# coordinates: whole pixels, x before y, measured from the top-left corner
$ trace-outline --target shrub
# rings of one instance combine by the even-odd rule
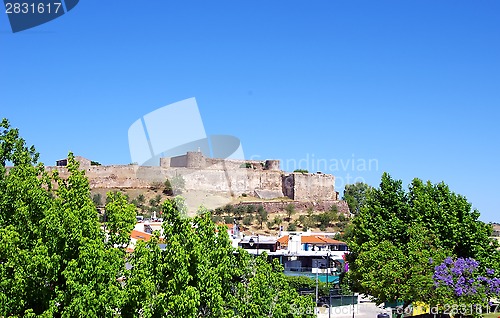
[[[211,218],[212,222],[217,223],[221,223],[223,222],[223,218],[220,216],[218,215],[215,215],[211,216]]]
[[[297,230],[297,225],[293,222],[292,222],[288,224],[287,231],[292,231],[292,232]]]
[[[227,224],[233,224],[234,222],[234,217],[229,216],[225,216],[224,219],[224,223]]]
[[[246,207],[246,211],[248,214],[252,214],[255,210],[255,206],[253,205],[247,205]]]
[[[308,170],[304,169],[295,169],[294,172],[299,173],[305,174],[309,173]]]
[[[92,200],[95,206],[98,207],[102,206],[102,197],[100,193],[97,193],[93,195]]]
[[[251,214],[247,214],[243,219],[243,221],[242,221],[244,225],[248,226],[252,224],[253,220],[253,216]]]
[[[163,192],[165,195],[172,196],[174,194],[172,186],[170,180],[166,179],[164,183],[164,187]]]
[[[174,194],[177,195],[182,193],[185,189],[185,181],[182,175],[176,175],[176,176],[172,178],[171,183],[173,190]]]

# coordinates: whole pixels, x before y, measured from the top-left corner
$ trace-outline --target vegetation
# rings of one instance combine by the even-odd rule
[[[288,221],[292,220],[291,219],[291,216],[296,213],[295,206],[292,204],[288,204],[285,208],[286,214],[287,212]]]
[[[157,232],[149,242],[138,242],[133,254],[126,254],[125,248],[135,221],[135,206],[128,203],[128,197],[121,193],[108,193],[105,223],[99,224],[96,209],[90,195],[89,183],[70,152],[68,159],[69,178],[61,179],[56,172],[49,175],[38,161],[38,155],[33,147],[28,148],[15,130],[5,120],[1,122],[0,139],[0,316],[55,317],[231,317],[294,317],[290,307],[311,309],[313,305],[312,298],[300,296],[288,283],[280,263],[268,263],[266,255],[254,258],[243,250],[235,250],[232,246],[224,226],[217,226],[210,219],[209,213],[203,208],[195,218],[187,218],[182,200],[168,198],[162,205],[166,222],[162,223],[164,234],[168,239],[163,250],[159,245],[162,241]],[[7,174],[6,162],[14,165]],[[130,269],[125,268],[126,261],[132,265]]]
[[[169,179],[166,179],[164,183],[164,187],[163,192],[165,195],[172,196],[174,195],[174,191],[171,183]]]
[[[366,200],[367,195],[373,188],[366,183],[358,182],[354,184],[347,184],[345,187],[343,198],[347,203],[350,211],[353,215],[359,213],[360,209],[364,204]]]
[[[365,202],[360,208],[346,234],[351,252],[348,257],[349,267],[349,278],[353,283],[356,291],[372,295],[378,303],[397,300],[404,301],[404,308],[412,302],[420,301],[430,304],[457,302],[456,298],[447,296],[436,289],[434,279],[435,267],[449,257],[472,258],[480,263],[480,272],[489,269],[498,272],[500,260],[497,244],[489,238],[492,227],[478,220],[479,212],[471,209],[471,204],[462,196],[454,193],[443,183],[435,184],[425,183],[418,179],[413,179],[408,191],[403,190],[401,181],[392,179],[388,174],[384,173],[379,188],[368,191]],[[483,293],[480,304],[484,305],[488,297]]]
[[[267,222],[268,218],[268,213],[264,208],[262,205],[259,205],[257,209],[257,221],[259,222],[261,230],[263,226],[262,226],[264,222]]]
[[[295,169],[294,172],[299,173],[305,174],[309,173],[309,171],[305,169]]]

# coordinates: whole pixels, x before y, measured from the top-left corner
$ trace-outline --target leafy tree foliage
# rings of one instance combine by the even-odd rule
[[[267,222],[268,220],[268,211],[262,206],[264,205],[259,205],[257,209],[257,219],[260,225],[261,230],[262,228],[263,222]]]
[[[403,300],[406,306],[415,301],[431,303],[437,299],[433,278],[434,266],[428,262],[430,257],[439,263],[449,256],[474,258],[489,268],[498,268],[498,254],[495,243],[489,238],[491,227],[478,220],[479,212],[471,209],[471,205],[463,196],[452,193],[444,183],[435,184],[425,183],[418,179],[414,179],[409,187],[409,191],[404,191],[401,181],[393,179],[384,172],[379,189],[369,190],[365,203],[353,220],[353,225],[346,234],[351,252],[348,257],[349,265],[349,275],[357,291],[372,295],[379,302]]]
[[[288,204],[285,208],[285,209],[287,216],[288,221],[292,220],[291,219],[291,216],[296,213],[296,210],[294,205],[292,204]]]
[[[365,183],[361,182],[358,182],[354,184],[348,184],[345,186],[343,198],[347,203],[350,211],[353,215],[359,213],[360,209],[364,204],[367,196],[372,187]]]
[[[105,233],[98,223],[97,211],[91,198],[88,181],[71,153],[68,158],[69,178],[61,179],[56,171],[48,174],[42,164],[38,164],[38,155],[33,147],[28,148],[16,129],[12,129],[7,120],[3,120],[0,128],[0,222],[0,316],[25,316],[60,317],[86,316],[90,317],[103,316],[110,316],[116,313],[121,297],[121,287],[116,279],[123,269],[124,251],[105,244]],[[119,230],[121,234],[128,237],[127,227],[109,220],[109,227]],[[11,168],[6,169],[6,163],[12,164]],[[116,209],[117,216],[120,208],[117,204]]]
[[[195,218],[188,218],[183,200],[177,197],[164,202],[165,219],[162,240],[157,232],[149,242],[139,242],[134,252],[127,255],[124,249],[135,222],[135,207],[128,203],[127,197],[120,193],[109,193],[106,202],[107,219],[103,225],[98,222],[98,214],[91,197],[88,180],[71,153],[67,156],[69,177],[62,179],[56,171],[48,172],[43,165],[38,163],[38,155],[33,147],[28,148],[16,129],[12,129],[6,119],[0,125],[0,317],[116,317],[296,317],[290,308],[311,308],[313,304],[311,298],[299,296],[288,284],[279,263],[269,263],[265,255],[255,258],[242,250],[235,250],[232,246],[224,226],[218,226],[211,222],[208,211],[202,210]],[[125,269],[126,262],[132,265],[131,269]]]
[[[129,258],[132,268],[126,277],[126,301],[122,311],[123,316],[132,317],[140,314],[145,317],[292,317],[290,306],[293,304],[312,307],[311,298],[301,297],[289,286],[283,273],[283,269],[279,263],[269,263],[265,255],[254,258],[243,250],[233,250],[225,226],[214,224],[210,219],[210,212],[200,213],[195,218],[189,218],[179,212],[178,205],[174,200],[166,200],[163,205],[165,217],[162,229],[167,241],[164,251],[160,249],[158,233],[150,242],[141,242],[137,245],[134,254]]]

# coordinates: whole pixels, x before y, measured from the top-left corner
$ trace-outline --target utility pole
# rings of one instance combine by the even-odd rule
[[[329,281],[330,263],[330,254],[328,251],[327,256],[327,277],[326,275],[327,281],[327,288],[329,295],[328,313],[328,317],[331,318],[331,291]]]

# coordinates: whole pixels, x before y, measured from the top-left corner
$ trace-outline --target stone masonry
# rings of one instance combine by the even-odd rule
[[[167,179],[171,180],[182,177],[185,190],[199,190],[214,194],[222,193],[234,196],[246,195],[259,196],[262,192],[268,197],[286,197],[298,201],[338,200],[338,194],[335,190],[334,185],[335,178],[333,175],[318,173],[288,173],[280,170],[280,160],[268,160],[262,161],[248,160],[219,159],[206,157],[200,152],[189,152],[184,155],[160,159],[160,166],[116,165],[103,166],[91,164],[91,161],[81,157],[75,157],[80,164],[80,168],[85,171],[90,183],[91,188],[145,188],[150,188],[155,184],[162,183]],[[50,170],[57,169],[63,178],[68,173],[65,166],[68,161],[64,159],[57,161],[57,166],[46,168]]]

